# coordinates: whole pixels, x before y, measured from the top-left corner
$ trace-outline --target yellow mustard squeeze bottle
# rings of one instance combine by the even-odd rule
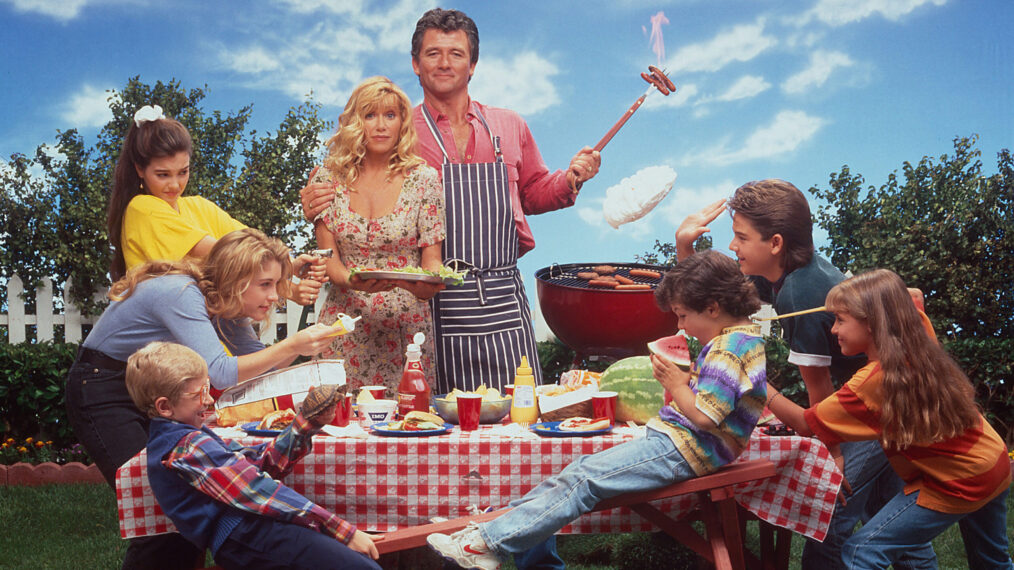
[[[537,421],[539,416],[537,404],[537,396],[535,392],[535,383],[533,371],[528,362],[527,357],[523,355],[521,362],[516,371],[510,414],[511,421],[526,426]]]

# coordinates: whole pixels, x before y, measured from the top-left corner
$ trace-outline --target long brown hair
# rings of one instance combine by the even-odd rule
[[[122,224],[124,213],[130,201],[139,194],[146,193],[141,187],[141,179],[137,172],[138,167],[143,170],[149,165],[152,159],[173,156],[183,151],[192,156],[192,140],[187,128],[173,118],[162,118],[156,120],[144,122],[139,128],[132,119],[124,140],[122,150],[114,171],[114,177],[107,209],[107,233],[114,251],[110,266],[110,274],[114,282],[124,276],[126,269],[122,248]]]
[[[391,155],[388,166],[388,177],[397,174],[407,175],[409,171],[425,162],[415,152],[417,137],[413,123],[412,106],[406,94],[388,78],[379,76],[366,79],[354,89],[339,119],[339,131],[328,140],[329,154],[324,161],[324,165],[332,174],[338,182],[349,185],[355,181],[366,152],[364,117],[369,113],[378,110],[382,105],[391,104],[398,108],[402,121],[397,144]]]
[[[920,316],[905,285],[898,275],[889,270],[877,269],[846,280],[831,289],[826,298],[825,306],[829,311],[847,314],[866,323],[870,330],[884,376],[881,407],[882,444],[898,448],[946,440],[957,436],[980,421],[972,384],[961,369],[936,340],[926,333]]]

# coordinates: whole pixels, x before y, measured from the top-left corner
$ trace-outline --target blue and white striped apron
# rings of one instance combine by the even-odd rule
[[[526,355],[535,372],[537,383],[541,383],[541,370],[539,366],[530,309],[524,290],[522,277],[516,265],[519,250],[518,237],[511,204],[507,168],[502,155],[499,136],[494,136],[482,114],[475,111],[491,139],[496,155],[495,163],[451,164],[444,142],[430,113],[423,105],[423,112],[430,131],[443,153],[442,176],[445,200],[447,237],[443,245],[444,264],[470,270],[463,285],[444,289],[432,301],[435,335],[437,374],[435,393],[444,393],[455,387],[464,390],[473,390],[482,384],[502,390],[504,385],[512,383],[522,355]]]

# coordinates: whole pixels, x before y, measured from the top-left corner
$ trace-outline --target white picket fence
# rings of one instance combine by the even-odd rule
[[[66,284],[64,288],[62,312],[55,310],[52,281],[46,278],[35,292],[36,306],[35,314],[27,314],[23,297],[24,285],[20,277],[13,275],[7,283],[7,298],[8,314],[0,314],[0,327],[8,327],[7,341],[11,344],[17,344],[23,342],[28,338],[27,327],[34,326],[36,330],[35,339],[39,341],[54,340],[56,327],[63,326],[65,343],[79,343],[83,337],[82,327],[96,323],[98,316],[85,318],[70,300],[70,285]],[[271,326],[264,326],[261,336],[263,343],[268,344],[286,336],[278,333],[278,324],[286,324],[285,331],[296,331],[303,311],[303,307],[288,300],[285,308],[273,313],[271,319]],[[322,308],[326,295],[321,294],[318,300],[315,309],[308,317],[308,323],[314,323],[316,312]],[[105,298],[106,290],[97,293],[98,298]]]

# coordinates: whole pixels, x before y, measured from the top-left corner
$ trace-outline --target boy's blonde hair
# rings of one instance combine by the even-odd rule
[[[174,404],[179,398],[187,382],[193,379],[205,379],[208,373],[206,363],[200,355],[188,347],[170,342],[157,341],[148,344],[135,352],[128,358],[126,370],[126,386],[129,394],[136,406],[152,418],[159,416],[154,404],[158,398],[165,397]]]

